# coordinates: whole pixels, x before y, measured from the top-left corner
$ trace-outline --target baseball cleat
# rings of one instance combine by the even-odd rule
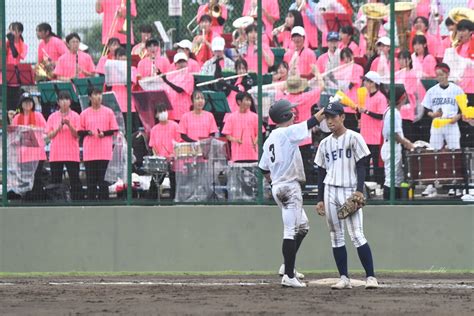
[[[299,272],[295,269],[294,272],[295,276],[299,279],[304,279],[305,275],[304,274]],[[279,269],[279,276],[283,276],[285,273],[285,264],[282,264]]]
[[[337,283],[331,286],[332,289],[351,289],[352,287],[350,280],[350,279],[343,275]]]
[[[283,287],[287,287],[300,288],[306,287],[306,284],[300,281],[295,277],[293,278],[289,278],[288,275],[284,275],[282,279],[281,284]]]
[[[379,287],[379,286],[378,282],[376,278],[372,276],[368,277],[367,279],[365,288],[368,289],[375,289]]]

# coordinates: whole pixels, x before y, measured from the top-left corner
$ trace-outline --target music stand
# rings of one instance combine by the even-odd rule
[[[34,130],[31,129],[24,126],[8,126],[7,129],[8,129],[8,133],[18,133],[19,137],[19,145],[22,147],[39,147],[39,144]]]
[[[354,63],[359,65],[365,69],[366,65],[367,65],[367,61],[368,61],[366,56],[361,56],[363,57],[354,57]]]
[[[33,85],[35,85],[34,74],[33,70],[30,64],[21,64],[15,65],[11,64],[7,64],[7,85],[10,86]]]
[[[76,94],[73,86],[71,82],[56,82],[50,81],[48,82],[40,82],[37,84],[39,92],[41,93],[41,99],[43,103],[51,103],[55,104],[57,101],[58,92],[67,90],[70,94],[73,102],[78,102],[79,100]]]
[[[80,112],[79,104],[79,100],[76,94],[73,86],[71,82],[48,81],[50,82],[39,82],[37,85],[38,89],[41,94],[42,113],[46,120],[56,107],[58,95],[59,91],[68,91],[72,99],[71,108],[76,111]]]
[[[219,92],[207,90],[202,91],[206,100],[205,107],[204,105],[204,110],[208,111],[212,113],[220,130],[222,130],[223,126],[223,120],[226,113],[231,113],[230,108],[228,104],[227,98],[224,92]]]
[[[274,65],[277,66],[282,63],[285,53],[285,49],[281,48],[271,48],[272,51],[274,55]]]
[[[91,88],[95,88],[101,90],[99,91],[103,91],[103,90],[105,79],[104,75],[99,77],[77,78],[75,78],[71,79],[71,80],[75,87],[77,92],[77,95],[88,95],[88,90]]]
[[[352,20],[350,15],[345,13],[341,13],[330,12],[326,13],[323,13],[322,15],[325,21],[329,32],[333,31],[335,32],[339,32],[340,28],[347,25],[351,26],[352,24]]]
[[[147,134],[151,131],[151,129],[155,124],[155,120],[156,108],[158,104],[166,104],[169,111],[174,108],[170,102],[166,92],[162,90],[158,91],[140,91],[132,92],[132,95],[136,101],[135,106],[144,127]]]
[[[427,91],[431,88],[437,84],[438,84],[438,81],[434,79],[421,79],[422,84],[426,91]]]
[[[193,77],[194,77],[194,81],[195,85],[200,83],[209,81],[215,79],[214,76],[210,75],[194,74]]]
[[[262,85],[271,84],[273,80],[273,78],[272,74],[267,73],[262,75]],[[248,75],[253,81],[252,87],[257,85],[258,76],[257,73],[250,72]]]

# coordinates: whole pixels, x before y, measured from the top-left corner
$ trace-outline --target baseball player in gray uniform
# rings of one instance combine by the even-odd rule
[[[339,102],[329,103],[324,110],[324,115],[332,134],[321,141],[316,154],[315,162],[318,167],[318,202],[316,206],[317,213],[322,216],[326,215],[326,219],[330,232],[330,237],[334,256],[341,279],[331,287],[335,289],[345,289],[352,288],[348,273],[347,256],[344,234],[344,227],[346,223],[352,241],[357,250],[360,259],[366,273],[366,288],[378,288],[378,283],[375,277],[371,250],[363,232],[363,215],[361,209],[341,221],[336,212],[355,191],[363,193],[367,162],[370,156],[370,152],[362,136],[358,133],[348,129],[344,125],[344,108]]]
[[[309,229],[308,219],[303,207],[301,184],[305,182],[305,178],[302,157],[298,147],[299,143],[310,135],[310,130],[319,123],[317,118],[322,115],[322,110],[306,121],[294,125],[293,109],[296,105],[292,104],[287,100],[282,99],[274,103],[269,110],[270,117],[277,125],[263,145],[263,153],[259,163],[259,167],[266,178],[272,186],[272,194],[276,202],[281,209],[284,228],[283,233],[283,243],[282,247],[285,269],[281,284],[286,287],[306,287],[306,284],[300,281],[295,274],[295,264],[296,254]]]

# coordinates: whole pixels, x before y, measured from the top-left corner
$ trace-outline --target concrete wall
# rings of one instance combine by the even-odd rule
[[[96,207],[0,208],[0,272],[58,271],[218,271],[227,270],[252,271],[277,269],[282,261],[281,250],[282,227],[280,209],[270,206],[219,206],[121,207]],[[424,270],[457,269],[474,269],[474,206],[368,206],[364,211],[365,233],[373,250],[376,269],[409,269]],[[297,265],[302,270],[335,269],[327,229],[324,220],[313,212],[312,206],[306,206],[311,229],[300,250]],[[355,250],[348,239],[349,269],[362,269]]]

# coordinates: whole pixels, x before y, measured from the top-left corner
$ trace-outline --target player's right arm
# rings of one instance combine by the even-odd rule
[[[323,114],[324,109],[321,109],[307,120],[307,121],[292,125],[285,129],[285,134],[290,142],[299,144],[302,141],[311,135],[311,129],[316,126],[324,119]]]
[[[271,179],[270,168],[268,160],[268,153],[266,149],[266,148],[265,144],[263,147],[263,152],[259,162],[259,168],[263,175],[267,180],[270,185],[272,181]]]

